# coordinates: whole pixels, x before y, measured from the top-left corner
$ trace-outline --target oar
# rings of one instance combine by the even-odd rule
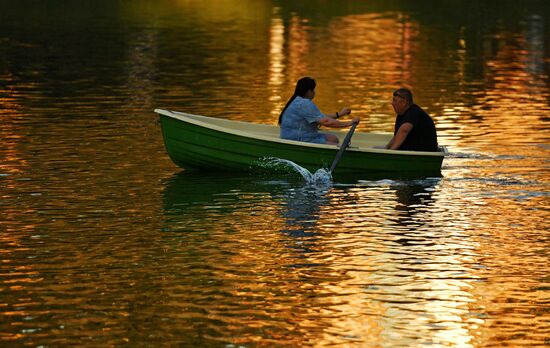
[[[351,139],[351,138],[358,123],[354,122],[350,130],[347,134],[343,141],[337,154],[329,170],[329,173],[332,174],[336,166],[340,160],[350,143]]]

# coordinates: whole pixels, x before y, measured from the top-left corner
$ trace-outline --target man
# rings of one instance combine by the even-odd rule
[[[438,147],[436,131],[434,123],[430,116],[417,105],[413,103],[413,99],[411,91],[405,88],[400,88],[393,93],[392,106],[397,115],[394,130],[394,136],[386,146],[387,149],[398,150],[421,151],[438,151]]]

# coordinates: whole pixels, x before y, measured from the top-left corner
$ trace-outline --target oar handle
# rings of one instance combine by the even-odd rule
[[[347,148],[349,145],[351,141],[351,138],[357,125],[358,125],[358,122],[353,122],[349,132],[348,133],[344,139],[342,144],[341,147],[341,148],[343,147]]]
[[[343,141],[337,154],[329,170],[329,174],[333,172],[336,166],[343,155],[343,154],[349,145],[353,134],[358,123],[359,122],[353,122],[350,130],[347,134]]]

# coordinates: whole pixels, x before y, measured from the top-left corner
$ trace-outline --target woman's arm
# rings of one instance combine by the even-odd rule
[[[336,119],[337,119],[340,117],[347,115],[351,113],[351,109],[347,107],[346,107],[342,109],[338,112],[333,113],[335,114],[326,114],[326,116]]]
[[[325,116],[318,121],[320,125],[327,127],[334,128],[343,128],[348,127],[353,125],[353,123],[359,123],[360,120],[359,117],[355,117],[353,120],[346,122],[339,121],[333,118]]]

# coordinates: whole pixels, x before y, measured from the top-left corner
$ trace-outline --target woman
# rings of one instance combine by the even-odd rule
[[[343,128],[359,122],[359,118],[355,117],[351,122],[343,122],[336,120],[341,116],[347,115],[351,113],[351,109],[345,107],[339,112],[332,114],[322,114],[318,108],[312,101],[315,95],[315,90],[316,84],[315,80],[309,77],[302,77],[296,84],[295,92],[286,104],[279,117],[279,124],[281,128],[280,135],[282,139],[286,139],[323,144],[338,144],[339,140],[335,135],[321,133],[317,130],[321,126],[333,128]]]

